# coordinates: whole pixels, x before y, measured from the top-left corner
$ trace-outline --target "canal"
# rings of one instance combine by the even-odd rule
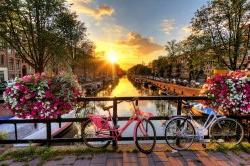
[[[144,87],[143,85],[137,85],[133,83],[125,76],[103,90],[96,94],[97,97],[108,96],[116,97],[121,96],[154,96],[159,95],[158,90],[153,91]],[[153,113],[154,116],[163,116],[176,115],[177,111],[175,103],[171,103],[167,101],[161,100],[152,100],[148,101],[144,100],[139,100],[139,108],[144,111]],[[89,113],[93,113],[107,116],[107,112],[102,109],[104,106],[108,106],[112,105],[112,102],[102,101],[104,102],[89,102],[81,111],[77,113],[76,117],[86,117]],[[131,102],[123,102],[118,104],[117,109],[117,113],[119,117],[130,117],[133,112],[133,106]],[[64,137],[80,137],[80,133],[81,129],[79,124],[75,123],[72,128]],[[162,126],[162,121],[153,121],[156,131],[157,136],[164,136],[164,129]],[[133,124],[124,132],[123,136],[133,136],[133,132],[134,124]],[[117,125],[122,126],[127,122],[123,121],[119,121]],[[111,111],[112,114],[112,108]]]

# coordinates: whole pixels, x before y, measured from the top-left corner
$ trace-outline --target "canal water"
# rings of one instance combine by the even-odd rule
[[[96,96],[100,97],[105,96],[110,96],[115,97],[122,96],[154,96],[159,95],[158,89],[155,92],[140,85],[133,83],[125,76],[121,78],[116,82],[109,86],[105,89],[99,92]],[[167,101],[161,100],[139,100],[139,106],[140,110],[153,113],[154,116],[165,116],[176,115],[177,111],[175,103],[171,103]],[[107,112],[102,109],[104,106],[108,106],[112,105],[112,102],[89,102],[78,114],[77,112],[77,117],[86,117],[89,113],[93,113],[107,116]],[[130,117],[133,112],[133,106],[131,102],[123,102],[118,104],[117,109],[117,113],[119,117]],[[156,136],[164,136],[164,129],[162,126],[163,121],[156,120],[158,121],[153,121],[156,131]],[[65,135],[70,135],[76,137],[80,137],[80,125],[75,123],[73,129]],[[133,136],[134,123],[129,126],[122,136]],[[119,121],[118,124],[121,127],[127,122],[125,121]],[[112,108],[110,111],[112,112]]]

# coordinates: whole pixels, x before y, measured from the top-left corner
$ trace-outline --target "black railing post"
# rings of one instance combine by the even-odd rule
[[[15,133],[15,140],[19,139],[18,138],[17,131],[17,123],[14,123]]]
[[[177,115],[180,116],[182,112],[182,99],[178,99],[177,111]],[[177,146],[178,145],[180,144],[180,140],[178,138],[176,141]],[[177,123],[177,126],[179,129],[180,125],[179,120]]]
[[[61,116],[58,117],[59,123],[59,128],[61,128]]]
[[[135,100],[135,105],[138,106],[138,100]]]
[[[177,111],[177,115],[181,115],[182,111],[182,99],[180,99],[178,100]]]
[[[51,142],[51,123],[49,120],[46,124],[47,136],[47,145],[50,146]]]
[[[114,96],[113,103],[113,122],[115,128],[117,125],[117,100]],[[113,145],[112,143],[113,147],[117,147],[117,141],[115,140],[113,140]],[[113,134],[115,134],[114,132]]]

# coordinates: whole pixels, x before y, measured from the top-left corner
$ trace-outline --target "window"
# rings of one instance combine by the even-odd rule
[[[1,54],[0,57],[0,64],[3,65],[4,65],[4,54]]]
[[[4,79],[4,72],[2,71],[0,71],[0,82],[6,81]]]
[[[20,68],[20,60],[17,60],[16,66],[19,71]]]
[[[15,74],[10,74],[10,80],[15,79]]]
[[[10,58],[9,63],[9,68],[10,70],[14,70],[14,59],[12,58]]]

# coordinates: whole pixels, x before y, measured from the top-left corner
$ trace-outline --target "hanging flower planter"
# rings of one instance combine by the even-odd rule
[[[210,78],[208,78],[202,89],[202,93],[208,96],[211,100],[206,101],[205,105],[206,104],[218,111],[222,112],[227,115],[243,115],[250,114],[250,77],[249,77],[247,72],[243,71],[239,71],[235,72],[230,72],[226,74],[219,74],[215,75]]]
[[[47,119],[56,119],[62,115],[67,113],[73,109],[76,104],[77,98],[81,96],[81,88],[76,80],[73,75],[62,74],[55,76],[49,76],[43,73],[44,74],[37,74],[24,76],[23,78],[17,79],[9,83],[3,95],[4,100],[7,105],[13,112],[17,117],[22,118]]]

